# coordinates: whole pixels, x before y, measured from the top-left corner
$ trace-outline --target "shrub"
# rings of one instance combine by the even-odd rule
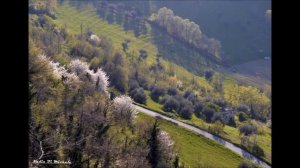
[[[169,98],[165,98],[164,102],[163,107],[165,111],[171,111],[175,110],[175,111],[177,110],[179,106],[179,102],[175,99],[172,97],[167,97]]]
[[[257,133],[257,128],[254,126],[250,124],[248,124],[246,125],[241,126],[240,125],[239,130],[241,134],[245,134],[246,136]]]
[[[176,88],[170,87],[169,89],[168,87],[167,94],[173,96],[178,94],[178,92]]]
[[[194,109],[192,102],[188,101],[190,100],[184,99],[184,98],[180,96],[176,96],[175,99],[179,101],[179,109],[177,110],[179,115],[183,118],[186,119],[191,119],[192,111],[193,113]]]
[[[63,54],[59,54],[54,56],[54,60],[60,63],[61,65],[65,66],[69,64],[70,62],[70,58],[67,56]]]
[[[139,52],[140,53],[139,57],[142,59],[146,59],[148,56],[148,54],[146,50],[142,49],[140,49]]]
[[[39,21],[40,25],[44,27],[45,26],[49,26],[49,27],[54,25],[53,20],[51,19],[52,18],[46,15],[40,15],[42,16],[38,18],[38,23]]]
[[[234,127],[236,127],[237,126],[235,121],[234,116],[231,116],[228,121],[227,124],[228,125]]]
[[[151,84],[151,86],[150,84],[148,88],[151,92],[156,86],[154,84]]]
[[[127,51],[129,47],[128,42],[122,42],[122,48],[125,53]]]
[[[212,118],[216,112],[215,110],[209,107],[204,107],[203,112],[203,116],[204,114],[205,119],[207,122],[211,122],[212,120]]]
[[[212,132],[213,132],[218,135],[222,133],[224,130],[224,124],[220,121],[216,121],[218,122],[214,123],[212,127],[210,127]]]
[[[100,50],[96,48],[95,49],[92,45],[85,41],[79,41],[75,43],[75,44],[72,48],[70,52],[71,55],[74,56],[82,56],[89,59],[89,60],[92,59],[92,58],[100,55]]]
[[[156,86],[155,85],[151,92],[151,97],[154,101],[158,102],[160,96],[164,96],[165,92],[166,91],[162,88],[160,88]]]
[[[182,118],[187,119],[191,119],[192,111],[193,113],[193,108],[189,105],[185,105],[185,106],[181,108],[179,114]]]
[[[120,92],[114,87],[109,87],[108,90],[110,97],[111,101],[112,100],[118,96],[120,96]]]
[[[199,101],[197,101],[194,105],[194,112],[197,117],[202,118],[203,116],[202,117],[202,112],[204,105]]]
[[[206,80],[210,81],[211,80],[214,73],[215,72],[211,70],[207,70],[206,72],[205,70],[205,76]]]
[[[216,122],[219,121],[223,123],[225,123],[225,119],[222,114],[217,112],[216,114],[215,112],[212,118],[212,122]]]
[[[115,86],[115,88],[119,90],[121,93],[125,93],[128,89],[127,86],[128,88],[128,76],[127,72],[124,67],[120,66],[117,66],[113,69],[115,70],[110,71],[110,75],[109,73],[111,85]]]
[[[184,98],[188,98],[190,95],[194,94],[192,90],[186,90],[183,95]]]
[[[163,104],[172,96],[166,95],[160,99],[159,102],[161,104]]]
[[[213,103],[209,102],[208,104],[207,102],[207,106],[212,109],[213,109],[217,112],[221,111],[220,110],[220,107],[217,105]]]
[[[198,101],[197,96],[198,95],[194,95],[196,94],[192,91],[190,90],[188,90],[184,93],[183,97],[190,101],[194,104]]]
[[[194,93],[190,95],[187,97],[187,100],[191,101],[194,105],[198,100],[197,97]]]
[[[147,96],[144,92],[144,89],[142,88],[136,88],[130,92],[130,95],[133,99],[135,101],[138,103],[142,104],[146,104]]]
[[[240,123],[241,122],[245,121],[249,119],[249,117],[246,113],[242,112],[240,112],[238,116],[239,118]]]
[[[133,79],[130,79],[129,82],[129,92],[137,88],[139,88],[139,85],[137,81]]]
[[[255,154],[261,157],[265,156],[264,155],[264,152],[262,148],[256,144],[253,144],[251,151]]]
[[[265,124],[263,124],[258,121],[254,120],[250,120],[250,124],[257,128],[257,134],[261,134],[262,135],[266,133],[266,129]]]
[[[122,56],[119,52],[116,52],[113,58],[113,63],[116,65],[124,66],[124,60]]]
[[[149,89],[148,82],[145,76],[141,76],[141,74],[138,78],[138,81],[139,85],[145,89],[149,90],[148,87]]]
[[[94,57],[90,62],[90,68],[94,70],[97,70],[100,66],[100,61],[99,57]]]
[[[175,99],[179,101],[180,105],[179,109],[180,108],[181,109],[186,106],[190,106],[190,107],[194,108],[192,102],[180,96],[175,96]],[[193,108],[192,112],[194,110]]]
[[[227,102],[224,100],[220,99],[217,99],[213,100],[213,103],[217,105],[222,108],[225,108],[227,106]]]
[[[245,113],[248,113],[250,108],[246,105],[239,105],[237,108],[237,110]]]

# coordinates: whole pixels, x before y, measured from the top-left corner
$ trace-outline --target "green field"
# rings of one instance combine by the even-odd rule
[[[192,132],[187,130],[184,128],[177,126],[170,122],[166,121],[160,120],[160,128],[164,130],[169,133],[171,137],[175,142],[175,147],[179,154],[181,161],[188,167],[199,167],[200,165],[204,166],[219,167],[225,167],[232,168],[237,167],[239,163],[243,161],[242,157],[234,153],[228,149],[217,143],[211,140]],[[138,120],[149,120],[154,119],[140,112]]]

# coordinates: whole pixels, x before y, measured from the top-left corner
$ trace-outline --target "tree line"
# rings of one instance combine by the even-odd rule
[[[208,53],[217,58],[221,58],[220,54],[221,54],[221,42],[213,38],[209,38],[201,31],[200,26],[193,22],[188,19],[184,19],[178,16],[176,16],[172,10],[165,7],[159,9],[157,13],[155,13],[151,16],[149,20],[153,22],[158,24],[158,25],[166,30],[169,34],[174,35],[174,36],[198,49],[202,50]]]

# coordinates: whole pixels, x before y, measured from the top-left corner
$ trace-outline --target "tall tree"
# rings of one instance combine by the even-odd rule
[[[148,142],[150,149],[148,156],[147,156],[152,167],[153,168],[157,168],[157,167],[159,160],[159,144],[158,137],[159,131],[158,122],[156,119],[151,129],[150,136],[150,138]]]

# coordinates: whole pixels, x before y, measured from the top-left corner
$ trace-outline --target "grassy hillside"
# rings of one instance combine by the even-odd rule
[[[89,28],[97,34],[107,35],[113,40],[114,47],[122,53],[122,48],[121,44],[125,38],[131,40],[130,46],[128,52],[137,54],[139,50],[143,48],[148,52],[149,56],[146,63],[151,64],[155,62],[155,58],[158,52],[163,55],[162,63],[169,68],[171,65],[179,79],[180,78],[184,82],[189,82],[195,76],[191,73],[198,74],[204,71],[206,67],[211,67],[225,75],[236,80],[241,83],[254,86],[269,91],[270,89],[270,81],[246,74],[234,73],[210,62],[205,59],[198,53],[182,43],[178,42],[171,36],[158,30],[158,29],[147,24],[148,33],[146,35],[142,35],[138,37],[135,36],[133,31],[128,31],[126,32],[122,26],[115,23],[114,24],[110,24],[98,15],[92,3],[88,3],[70,2],[66,1],[59,5],[57,11],[58,15],[58,19],[54,21],[61,26],[67,26],[71,33],[80,33],[81,29],[79,25],[83,24],[83,31],[85,31]],[[209,90],[211,88],[204,79],[200,77],[195,77],[201,86]]]
[[[181,127],[177,126],[170,122],[161,120],[160,123],[160,128],[168,132],[173,140],[175,141],[175,145],[183,162],[188,166],[193,167],[199,167],[199,164],[203,166],[222,167],[226,167],[230,168],[237,167],[239,163],[243,161],[243,158],[224,147],[220,145],[213,141],[198,135]],[[139,112],[139,116],[138,120],[149,120],[154,119],[144,114],[140,113]]]
[[[111,38],[115,48],[124,54],[122,50],[121,44],[125,38],[129,38],[131,40],[130,45],[128,52],[132,52],[137,53],[141,48],[145,49],[148,53],[147,63],[149,64],[154,63],[158,50],[157,46],[153,43],[151,33],[151,27],[149,27],[149,32],[147,35],[136,37],[132,31],[125,32],[123,28],[116,24],[110,24],[106,21],[102,19],[97,14],[95,10],[91,4],[83,7],[81,11],[78,11],[77,9],[67,2],[64,2],[61,6],[60,4],[57,11],[58,17],[55,21],[58,25],[62,26],[66,25],[70,32],[71,33],[80,33],[81,30],[80,25],[83,24],[83,31],[89,28],[97,34],[102,35],[106,35]],[[183,81],[184,83],[188,83],[194,77],[199,84],[203,87],[210,91],[211,87],[204,78],[198,76],[196,77],[190,72],[180,66],[174,64],[162,59],[162,64],[169,68],[171,65],[175,72],[177,77]]]

